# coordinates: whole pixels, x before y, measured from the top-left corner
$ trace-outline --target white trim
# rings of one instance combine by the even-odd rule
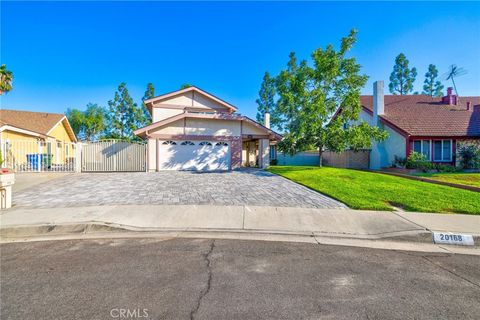
[[[25,134],[33,136],[45,138],[47,136],[45,135],[31,131],[19,128],[9,125],[5,125],[1,127],[0,128],[0,132],[2,132],[6,130],[8,130]]]
[[[66,117],[67,116],[63,116],[50,130],[46,133],[47,135],[54,129],[62,122],[63,122],[63,121]]]

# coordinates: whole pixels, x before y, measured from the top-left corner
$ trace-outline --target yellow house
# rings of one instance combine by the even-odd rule
[[[39,169],[40,166],[33,163],[41,155],[43,169],[60,169],[64,166],[72,163],[75,156],[75,144],[77,141],[76,137],[65,115],[52,113],[11,110],[0,110],[0,138],[3,166],[11,167],[18,171],[29,171]]]

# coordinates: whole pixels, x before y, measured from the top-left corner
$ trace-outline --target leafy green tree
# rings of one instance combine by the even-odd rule
[[[275,94],[275,79],[270,77],[270,74],[267,72],[265,72],[259,93],[259,98],[256,100],[257,106],[258,104],[256,118],[259,123],[264,123],[264,113],[269,112],[275,108],[275,100],[274,102]],[[276,118],[273,122],[277,123],[278,121]]]
[[[97,104],[89,103],[85,111],[82,111],[74,108],[67,110],[67,117],[75,133],[80,140],[85,141],[94,141],[103,136],[106,125],[106,114],[105,109],[101,107]]]
[[[443,95],[442,91],[444,87],[438,79],[437,81],[438,75],[438,71],[435,65],[431,64],[430,64],[427,72],[425,75],[425,77],[422,94],[431,96],[432,97],[439,97],[443,96]]]
[[[397,94],[404,95],[410,93],[413,89],[413,84],[415,80],[417,75],[417,71],[414,66],[411,70],[409,67],[409,61],[403,53],[401,53],[396,57],[394,66],[390,78],[389,89],[392,94]]]
[[[122,82],[118,87],[113,100],[108,101],[109,109],[108,107],[107,119],[108,125],[107,127],[106,138],[126,140],[129,141],[138,139],[133,133],[133,131],[143,126],[143,112],[133,100],[130,95],[126,86],[126,83]]]
[[[6,65],[4,64],[3,63],[0,67],[0,95],[4,93],[6,93],[12,90],[13,74],[12,72],[6,69]]]
[[[387,133],[375,126],[371,126],[359,119],[361,109],[360,98],[360,90],[366,83],[368,76],[360,74],[360,66],[353,57],[346,57],[356,41],[356,30],[352,30],[348,36],[342,39],[340,49],[336,50],[331,44],[324,48],[317,48],[311,55],[312,63],[303,60],[298,63],[294,53],[290,53],[290,59],[285,70],[281,71],[276,80],[276,85],[278,100],[273,111],[278,121],[275,125],[284,132],[284,138],[279,145],[280,150],[292,154],[315,146],[319,151],[321,166],[322,158],[322,152],[325,148],[339,153],[347,148],[355,150],[371,147],[373,140],[382,140],[387,137]]]
[[[155,89],[153,83],[147,83],[147,88],[142,99],[142,118],[143,116],[142,123],[142,127],[150,124],[152,120],[151,115],[146,106],[144,102],[146,100],[153,98],[155,95]]]

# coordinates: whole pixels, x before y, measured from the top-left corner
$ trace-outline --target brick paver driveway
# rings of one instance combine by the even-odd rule
[[[13,197],[14,206],[38,208],[84,206],[142,204],[162,204],[166,205],[175,204],[244,205],[298,207],[331,208],[345,208],[344,204],[276,175],[260,170],[241,170],[230,172],[212,172],[206,173],[179,171],[169,171],[150,173],[90,173],[72,174],[17,192]]]

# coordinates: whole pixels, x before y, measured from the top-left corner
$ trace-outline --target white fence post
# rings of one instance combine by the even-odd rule
[[[82,149],[83,143],[79,142],[75,144],[75,172],[80,173],[82,170],[82,159],[81,157],[82,153]]]

